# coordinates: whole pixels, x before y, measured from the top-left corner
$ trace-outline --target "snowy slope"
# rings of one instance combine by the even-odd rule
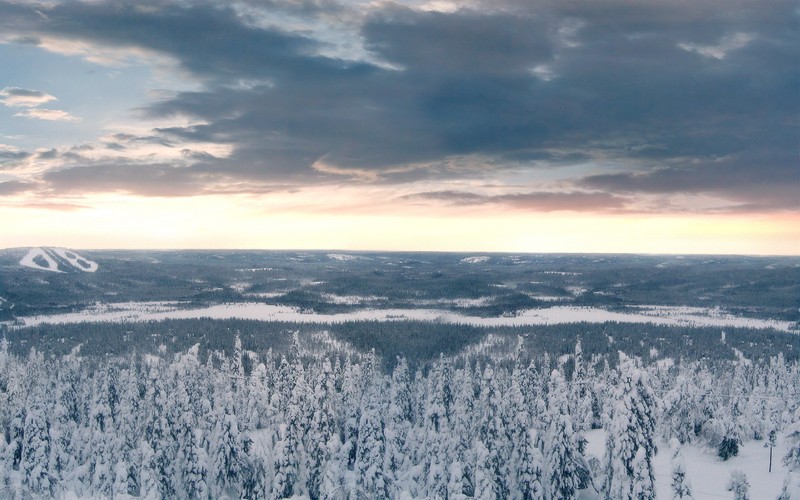
[[[42,248],[32,248],[19,262],[20,265],[34,269],[60,273],[65,271],[60,270],[57,262]]]
[[[54,252],[68,262],[69,264],[78,269],[85,272],[96,272],[99,267],[97,263],[79,255],[73,251],[61,248],[54,248],[50,250]]]
[[[82,256],[73,251],[62,248],[47,248],[35,247],[30,249],[24,257],[19,262],[20,265],[28,268],[53,272],[61,273],[65,272],[59,264],[63,265],[64,269],[71,270],[76,269],[85,272],[96,272],[99,267],[97,263]]]

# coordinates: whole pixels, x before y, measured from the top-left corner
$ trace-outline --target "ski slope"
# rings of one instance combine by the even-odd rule
[[[35,247],[30,249],[24,257],[19,262],[20,265],[28,268],[58,273],[62,273],[67,272],[61,269],[59,262],[67,269],[76,269],[85,272],[95,273],[99,267],[98,263],[84,257],[71,250],[60,248],[49,248]]]

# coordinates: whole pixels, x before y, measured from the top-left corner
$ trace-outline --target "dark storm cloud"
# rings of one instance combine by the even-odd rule
[[[144,112],[150,117],[189,116],[204,124],[155,130],[152,139],[178,147],[184,141],[216,142],[234,147],[228,158],[188,153],[186,168],[158,167],[163,194],[192,192],[213,179],[304,184],[360,179],[402,182],[441,176],[490,175],[508,164],[520,170],[592,162],[596,172],[574,181],[574,199],[556,193],[551,201],[538,192],[529,197],[531,207],[559,206],[561,199],[580,207],[619,208],[624,200],[640,194],[708,194],[729,199],[733,205],[778,209],[794,206],[786,193],[800,192],[798,141],[800,67],[797,5],[788,1],[718,0],[641,2],[630,0],[544,0],[487,4],[487,8],[446,13],[417,11],[389,4],[364,16],[343,2],[270,2],[269,7],[306,16],[326,15],[348,21],[332,31],[361,23],[359,35],[372,56],[369,61],[347,61],[321,55],[328,46],[310,34],[262,24],[232,8],[212,3],[172,3],[68,2],[49,7],[0,2],[0,29],[30,39],[54,36],[123,48],[136,47],[168,55],[205,84],[202,90],[177,94],[151,104]],[[138,181],[124,170],[137,167],[108,164],[92,166],[97,189]],[[469,155],[487,159],[484,170],[397,169],[407,164],[431,164]],[[59,171],[44,178],[65,188],[78,172]],[[123,147],[135,138],[117,138],[110,142]],[[525,200],[506,199],[503,203],[525,205]],[[613,165],[613,172],[602,172],[603,165]],[[153,189],[139,185],[133,191]]]
[[[364,25],[362,31],[367,41],[367,48],[388,60],[414,72],[433,74],[442,73],[452,77],[480,74],[504,74],[525,73],[538,62],[547,61],[553,57],[553,50],[547,26],[534,18],[508,15],[487,15],[476,12],[441,13],[437,12],[417,12],[409,9],[391,8],[372,16]]]

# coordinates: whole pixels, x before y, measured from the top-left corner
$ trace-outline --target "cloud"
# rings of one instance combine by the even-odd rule
[[[797,209],[789,194],[800,191],[796,174],[799,104],[796,83],[800,77],[795,3],[788,1],[731,0],[723,6],[716,0],[642,2],[631,0],[562,0],[469,2],[469,7],[425,10],[386,3],[255,1],[232,5],[207,2],[68,2],[33,5],[0,1],[0,31],[31,41],[62,40],[85,47],[106,47],[171,61],[196,84],[193,90],[163,93],[141,107],[144,119],[183,118],[190,124],[155,128],[150,135],[109,137],[101,142],[121,155],[119,160],[48,172],[43,178],[59,190],[103,190],[183,195],[249,184],[259,193],[265,185],[405,183],[421,180],[502,179],[510,170],[530,180],[564,167],[583,169],[559,184],[512,196],[481,198],[475,202],[548,210],[573,205],[579,210],[624,208],[642,197],[709,194],[735,205],[777,210]],[[144,167],[124,156],[146,141],[174,149],[179,159]],[[479,168],[451,168],[454,158],[482,158]],[[228,148],[229,154],[221,155],[198,143]],[[34,108],[23,112],[51,114],[58,111]],[[293,21],[278,24],[275,11]]]
[[[25,109],[14,114],[14,116],[51,121],[79,121],[80,119],[63,110],[48,109],[42,108],[34,108],[30,109]]]
[[[66,203],[60,203],[48,202],[46,203],[29,203],[13,206],[17,208],[24,208],[69,212],[93,208],[91,206],[78,204]]]
[[[182,196],[204,194],[205,185],[197,174],[189,169],[166,164],[120,163],[110,164],[97,163],[86,166],[74,167],[48,171],[41,177],[50,190],[59,194],[80,194],[110,192],[137,194],[147,196]]]
[[[14,87],[7,87],[0,91],[0,102],[6,106],[11,107],[34,107],[57,99],[54,96],[40,91],[30,90]]]
[[[736,34],[726,35],[715,44],[711,45],[703,45],[691,43],[679,43],[678,46],[683,49],[691,52],[695,52],[701,55],[721,60],[726,58],[729,52],[745,47],[754,39],[753,35],[746,33],[734,33]]]
[[[7,196],[19,194],[25,192],[32,190],[35,186],[35,184],[29,182],[19,181],[10,181],[0,182],[0,196]]]
[[[470,192],[446,190],[417,193],[403,197],[410,200],[418,199],[436,201],[458,206],[485,205],[503,205],[515,209],[541,212],[560,211],[601,211],[616,210],[624,208],[628,200],[623,197],[601,192],[526,192],[495,195],[483,195]]]

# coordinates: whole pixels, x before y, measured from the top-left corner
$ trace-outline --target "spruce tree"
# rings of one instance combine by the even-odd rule
[[[606,442],[604,495],[607,500],[622,498],[630,498],[640,494],[652,499],[651,486],[654,482],[654,478],[652,461],[657,450],[654,442],[655,424],[655,399],[646,373],[638,367],[638,362],[619,352],[619,383],[614,392],[615,405],[612,414]]]

